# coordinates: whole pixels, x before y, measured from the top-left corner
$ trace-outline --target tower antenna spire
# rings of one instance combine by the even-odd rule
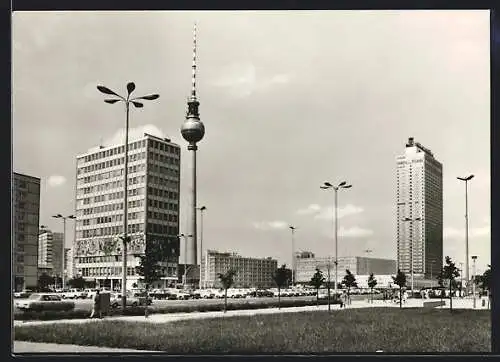
[[[193,49],[192,70],[192,84],[191,97],[194,101],[196,98],[196,52],[197,48],[196,39],[196,22],[194,23],[193,34]]]

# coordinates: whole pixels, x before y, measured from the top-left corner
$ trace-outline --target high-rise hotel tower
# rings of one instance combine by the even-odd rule
[[[413,139],[409,138],[403,155],[397,157],[397,223],[397,267],[408,275],[411,271],[413,263],[414,275],[435,279],[442,267],[443,251],[443,195],[442,164],[434,158],[432,152]]]
[[[179,252],[179,204],[180,172],[180,147],[169,140],[156,137],[145,133],[141,139],[129,142],[128,205],[128,232],[131,239],[128,247],[127,270],[127,290],[140,283],[136,270],[140,260],[137,256],[144,252],[146,243],[158,241],[165,244],[169,252],[162,264],[162,279],[157,286],[167,286],[176,283]],[[122,241],[118,238],[123,235],[123,202],[124,144],[115,146],[103,147],[77,157],[76,210],[76,233],[73,251],[74,269],[86,279],[96,280],[98,286],[121,291],[122,269]]]

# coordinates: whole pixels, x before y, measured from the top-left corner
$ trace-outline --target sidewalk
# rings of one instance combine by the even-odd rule
[[[162,352],[156,351],[137,350],[129,349],[125,349],[101,347],[89,346],[72,345],[48,343],[39,343],[19,341],[14,341],[12,352],[13,354],[24,353],[32,354],[33,353],[101,353],[105,354],[110,353],[130,353],[134,354],[141,353],[160,353]]]

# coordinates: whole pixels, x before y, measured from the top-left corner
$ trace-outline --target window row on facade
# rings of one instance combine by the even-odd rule
[[[151,161],[148,165],[148,170],[158,173],[165,176],[176,177],[180,176],[179,175],[179,170],[178,168],[174,169],[169,168],[162,165],[156,164],[152,162]]]
[[[110,179],[122,177],[123,179],[124,169],[122,168],[116,168],[118,169],[110,170],[96,174],[83,177],[77,177],[77,188],[81,188],[82,185]],[[129,176],[135,173],[145,172],[146,167],[145,163],[139,163],[141,164],[133,165],[129,166],[129,170],[128,174]],[[118,181],[124,181],[122,180],[115,180]]]
[[[179,165],[179,158],[169,157],[171,156],[161,154],[161,153],[150,151],[149,154],[149,159],[153,161],[157,161],[161,163],[176,165]]]
[[[106,227],[96,228],[85,230],[77,230],[76,235],[77,239],[94,237],[112,235],[118,235],[123,233],[123,225],[121,226],[110,226]],[[139,232],[144,232],[144,223],[142,222],[138,224],[129,224],[127,228],[129,233],[131,234]]]
[[[155,199],[149,198],[148,201],[148,206],[151,207],[168,210],[174,211],[178,211],[178,205],[174,203],[160,201]]]
[[[121,276],[122,272],[122,267],[86,267],[82,268],[81,267],[82,277],[104,277]],[[159,273],[161,276],[172,277],[177,277],[177,268],[173,267],[167,267],[163,268],[160,268]],[[134,276],[138,275],[136,271],[135,267],[127,267],[127,276]]]
[[[124,202],[117,203],[112,203],[104,205],[91,207],[87,208],[80,208],[77,212],[77,217],[84,215],[90,215],[109,212],[120,210],[124,210],[123,209]],[[128,208],[140,208],[144,206],[144,202],[143,198],[138,200],[134,200],[128,201]]]
[[[79,196],[93,193],[106,192],[113,190],[119,189],[123,189],[123,180],[115,180],[117,181],[108,182],[93,186],[84,187],[77,190],[77,196]],[[143,176],[130,177],[128,183],[128,188],[130,185],[143,184],[145,181],[145,175],[141,175]]]
[[[109,149],[94,153],[78,158],[78,164],[86,163],[98,160],[104,158],[122,154],[126,153],[124,144],[123,146],[117,146]],[[152,139],[148,142],[150,142],[150,146],[161,151],[164,151],[172,154],[179,155],[181,150],[177,147],[161,142]],[[140,150],[147,146],[147,139],[144,139],[129,143],[128,151]]]
[[[93,153],[83,157],[78,158],[79,163],[86,163],[101,159],[106,157],[110,157],[115,155],[124,154],[125,150],[125,145],[121,145],[123,146],[119,146],[98,152]],[[145,148],[147,143],[146,139],[141,140],[129,143],[129,151]]]
[[[123,165],[125,161],[123,156],[119,158],[117,158],[101,162],[78,168],[77,175],[79,175],[113,167]],[[146,158],[146,152],[140,153],[128,154],[128,159],[129,163],[142,160]]]

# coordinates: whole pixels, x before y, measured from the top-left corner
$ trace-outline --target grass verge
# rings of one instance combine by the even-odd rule
[[[461,310],[454,311],[426,309],[368,308],[364,309],[349,309],[330,313],[322,311],[249,316],[224,317],[211,319],[178,321],[162,324],[151,324],[146,322],[104,321],[81,324],[58,324],[17,326],[14,331],[16,340],[150,350],[164,351],[173,354],[295,353],[354,352],[373,352],[380,350],[391,353],[412,352],[490,352],[491,334],[491,315],[489,311]]]

